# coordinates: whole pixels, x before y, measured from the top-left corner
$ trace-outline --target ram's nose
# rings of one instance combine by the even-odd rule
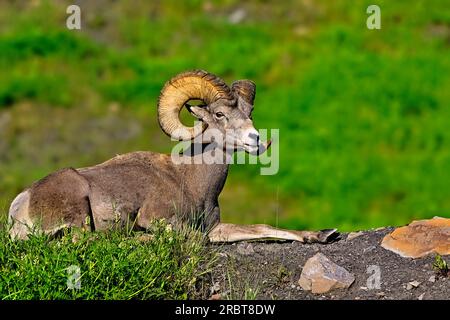
[[[244,133],[244,137],[243,141],[246,146],[255,147],[259,145],[259,138],[260,140],[259,132],[254,128],[248,128]]]

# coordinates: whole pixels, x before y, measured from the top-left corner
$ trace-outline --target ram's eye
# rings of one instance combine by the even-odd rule
[[[224,114],[221,112],[216,112],[215,114],[216,118],[220,119],[224,117]]]

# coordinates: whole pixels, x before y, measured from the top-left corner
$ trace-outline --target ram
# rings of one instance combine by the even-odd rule
[[[258,131],[254,127],[251,117],[255,95],[255,84],[248,80],[235,81],[230,87],[215,75],[201,70],[180,73],[166,83],[161,92],[158,103],[158,120],[161,128],[168,135],[181,141],[190,141],[190,152],[180,154],[177,161],[170,155],[147,152],[134,152],[117,156],[99,165],[78,169],[68,168],[55,172],[36,182],[16,197],[9,210],[10,234],[14,239],[26,239],[32,231],[54,234],[65,228],[78,227],[91,231],[107,230],[113,226],[132,226],[137,229],[146,230],[154,219],[163,218],[172,223],[194,223],[200,226],[213,242],[222,242],[269,238],[293,240],[304,242],[326,242],[335,234],[335,230],[309,231],[291,231],[274,228],[267,225],[237,225],[220,222],[219,195],[223,188],[227,177],[229,165],[227,161],[204,162],[209,155],[216,160],[218,154],[226,157],[238,149],[253,154],[259,154],[265,151],[271,143],[260,143]],[[199,121],[192,128],[181,124],[179,116],[183,106]],[[221,133],[224,139],[211,139],[213,131]],[[194,106],[187,104],[192,100],[201,100],[202,104]],[[208,137],[199,141],[198,137]]]

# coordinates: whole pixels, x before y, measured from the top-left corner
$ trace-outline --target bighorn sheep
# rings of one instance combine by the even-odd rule
[[[324,230],[316,232],[283,230],[264,225],[254,225],[242,226],[220,223],[218,197],[224,185],[228,171],[228,163],[208,164],[189,160],[187,164],[176,164],[170,155],[147,152],[134,152],[115,157],[101,164],[81,169],[68,168],[56,172],[35,183],[16,197],[9,210],[9,219],[12,225],[10,233],[13,238],[26,239],[33,229],[52,234],[66,227],[79,227],[89,230],[105,230],[118,223],[132,225],[136,228],[146,229],[154,218],[164,218],[171,222],[191,220],[200,213],[202,230],[206,230],[211,241],[221,242],[269,238],[295,240],[303,242],[327,242],[336,230]],[[196,150],[195,139],[199,134],[205,134],[214,128],[225,135],[224,141],[207,141],[201,144],[200,152],[180,156],[195,159],[209,153],[223,152],[225,146],[232,145],[234,150],[242,149],[254,155],[268,147],[259,141],[259,132],[254,128],[251,116],[255,94],[255,84],[248,80],[240,80],[233,83],[231,88],[215,75],[201,70],[180,73],[166,83],[161,92],[158,103],[158,118],[160,126],[167,135],[186,141],[191,141],[191,149]],[[193,127],[184,127],[179,118],[179,114],[184,105],[200,122]],[[204,105],[191,106],[186,103],[194,99],[203,101]]]

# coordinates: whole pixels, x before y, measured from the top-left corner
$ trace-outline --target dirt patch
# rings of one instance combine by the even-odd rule
[[[449,277],[438,276],[432,266],[435,259],[434,254],[420,259],[403,258],[396,254],[381,247],[380,244],[383,237],[394,228],[386,228],[381,230],[365,231],[354,237],[354,233],[348,240],[348,234],[341,234],[337,241],[328,245],[312,244],[302,244],[297,242],[271,243],[255,242],[251,243],[245,242],[228,245],[211,245],[212,248],[219,251],[219,258],[215,268],[203,285],[202,297],[209,298],[213,293],[215,297],[238,299],[360,299],[448,299],[450,295],[450,284]],[[355,280],[349,289],[341,289],[318,295],[303,290],[298,283],[305,262],[317,252],[321,252],[334,262],[354,274]],[[376,277],[379,269],[380,287],[376,288]],[[443,258],[449,263],[449,255]]]

